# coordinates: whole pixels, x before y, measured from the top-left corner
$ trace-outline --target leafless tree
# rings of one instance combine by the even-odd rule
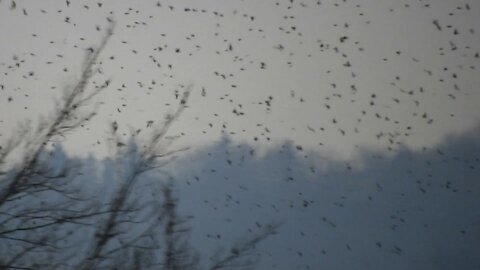
[[[29,123],[24,124],[0,150],[0,250],[0,264],[4,267],[13,269],[46,268],[51,268],[67,258],[58,258],[59,254],[65,254],[58,251],[72,244],[65,241],[71,234],[71,230],[61,230],[67,223],[75,224],[96,214],[91,201],[81,196],[80,187],[73,181],[79,165],[74,162],[69,162],[62,164],[53,164],[49,161],[55,153],[48,147],[53,145],[53,139],[65,136],[92,118],[96,112],[92,110],[86,112],[84,107],[88,105],[94,97],[109,85],[109,81],[105,81],[101,86],[91,92],[87,88],[91,79],[96,74],[95,67],[99,56],[113,33],[113,24],[111,24],[98,49],[86,56],[86,60],[83,66],[81,77],[73,87],[65,89],[62,98],[57,102],[53,116],[40,120],[36,128],[32,129]],[[19,161],[15,162],[15,155],[20,156]]]
[[[65,158],[61,163],[52,162],[56,153],[53,141],[59,137],[65,137],[95,116],[95,110],[89,107],[94,97],[110,85],[109,79],[94,89],[89,91],[90,82],[96,73],[99,57],[113,34],[114,26],[113,22],[97,48],[87,55],[79,80],[70,88],[65,89],[63,97],[59,100],[52,116],[39,121],[38,127],[33,129],[27,124],[20,127],[17,133],[0,148],[0,269],[164,269],[169,270],[200,269],[200,258],[191,245],[189,239],[190,229],[188,219],[178,213],[178,200],[172,179],[162,168],[167,164],[174,161],[175,154],[187,149],[171,149],[172,140],[166,137],[173,123],[178,120],[186,108],[192,87],[187,87],[175,111],[168,115],[148,132],[132,131],[126,141],[118,133],[118,123],[112,123],[110,141],[113,152],[110,160],[113,165],[112,179],[105,179],[107,188],[97,192],[107,198],[103,200],[96,194],[85,195],[84,183],[78,177],[82,164],[80,159]],[[257,244],[275,232],[276,226],[266,226],[253,237],[214,254],[207,269],[248,268],[256,263],[254,251]]]

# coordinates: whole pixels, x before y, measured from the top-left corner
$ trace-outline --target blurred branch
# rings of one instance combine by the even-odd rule
[[[61,247],[66,247],[69,243],[64,241],[72,234],[67,225],[89,225],[81,220],[102,214],[95,211],[94,203],[88,203],[81,195],[80,189],[74,186],[75,173],[79,167],[72,162],[67,160],[62,164],[55,164],[51,161],[53,152],[49,153],[47,147],[54,137],[63,136],[68,132],[73,131],[92,117],[95,112],[81,113],[79,108],[87,105],[94,97],[108,86],[108,81],[91,93],[87,91],[88,84],[95,74],[94,67],[100,55],[113,33],[114,24],[111,23],[97,50],[87,56],[82,68],[81,76],[75,85],[71,88],[66,88],[61,99],[57,104],[53,116],[45,120],[40,119],[37,128],[32,130],[27,124],[20,127],[19,133],[13,136],[0,151],[0,243],[2,248],[7,247],[8,252],[0,253],[0,269],[38,269],[42,263],[36,265],[41,261],[49,265],[48,269],[59,262],[49,262],[49,256],[56,254]],[[7,160],[17,149],[21,157],[20,161],[12,166]],[[24,152],[19,151],[23,145]]]
[[[169,130],[173,122],[179,118],[184,110],[191,90],[191,86],[184,94],[182,99],[174,114],[168,118],[161,126],[156,129],[152,135],[148,138],[145,147],[139,150],[137,146],[142,144],[133,134],[127,144],[123,143],[117,133],[118,125],[115,121],[112,125],[112,134],[114,138],[115,155],[118,169],[117,173],[120,180],[119,186],[113,195],[110,201],[107,216],[102,224],[98,228],[95,234],[95,238],[87,255],[80,264],[79,269],[84,270],[95,268],[97,261],[107,255],[111,255],[118,252],[122,249],[131,248],[133,244],[148,235],[151,236],[153,233],[151,229],[144,230],[144,234],[137,236],[135,241],[129,240],[124,240],[120,248],[108,249],[109,244],[114,240],[118,240],[122,231],[121,227],[126,223],[131,222],[135,218],[131,217],[121,221],[119,213],[122,211],[128,211],[136,208],[136,201],[132,201],[131,197],[136,184],[140,181],[140,175],[162,166],[157,163],[159,159],[171,156],[176,153],[185,149],[166,151],[159,146]],[[153,227],[158,227],[160,220],[159,218]],[[131,215],[136,215],[133,210]]]
[[[229,268],[253,266],[255,262],[252,257],[252,251],[254,251],[257,245],[268,237],[272,235],[276,234],[276,230],[282,225],[279,223],[276,224],[270,224],[263,226],[263,230],[258,233],[252,237],[240,242],[233,246],[227,254],[222,254],[223,252],[219,252],[213,262],[209,269],[214,270]]]
[[[79,117],[77,108],[84,105],[96,95],[106,88],[109,84],[105,84],[97,91],[89,94],[85,94],[88,83],[94,74],[93,67],[97,60],[113,33],[114,23],[111,23],[99,47],[92,55],[88,56],[83,66],[81,77],[72,90],[66,90],[62,99],[62,105],[57,110],[52,120],[48,123],[41,124],[35,135],[37,138],[34,142],[26,142],[30,147],[21,164],[17,167],[18,172],[10,179],[1,179],[2,185],[7,185],[0,191],[0,206],[4,204],[9,198],[29,188],[28,180],[35,170],[39,162],[39,156],[44,150],[50,140],[55,136],[61,135],[76,128],[93,116],[93,112],[86,117]],[[7,152],[3,151],[0,157],[1,162],[11,150],[12,145],[11,142]]]
[[[187,220],[179,217],[177,213],[177,199],[174,198],[172,194],[172,182],[164,185],[162,189],[162,193],[164,198],[163,208],[165,221],[164,236],[165,249],[164,253],[163,262],[164,269],[168,270],[197,269],[198,259],[197,254],[194,254],[188,243],[188,239],[187,239],[190,229],[186,226]]]
[[[112,180],[105,187],[95,191],[94,196],[81,193],[89,189],[84,182],[76,181],[82,161],[63,156],[60,165],[55,155],[57,149],[52,141],[75,130],[95,116],[95,109],[81,112],[81,108],[88,106],[97,95],[110,85],[109,79],[93,90],[87,91],[90,82],[97,71],[95,67],[101,54],[113,34],[115,24],[113,20],[98,47],[86,56],[79,80],[71,87],[65,88],[61,99],[57,101],[53,116],[40,120],[37,128],[32,130],[27,122],[19,128],[19,132],[0,147],[0,269],[141,269],[192,270],[199,269],[200,258],[190,244],[189,238],[191,229],[187,219],[178,213],[179,200],[174,194],[174,184],[167,172],[156,170],[165,166],[174,159],[175,155],[190,148],[170,149],[177,136],[170,139],[167,135],[186,109],[192,86],[186,88],[176,109],[165,117],[165,121],[151,129],[153,133],[138,137],[140,131],[133,131],[127,142],[118,131],[118,122],[113,122],[111,127],[114,155],[104,160],[105,173],[100,180]],[[228,251],[218,252],[208,269],[241,268],[254,266],[257,258],[253,252],[258,244],[274,233],[278,225],[267,225],[252,237],[237,243]],[[16,164],[10,160],[16,151],[22,155]]]

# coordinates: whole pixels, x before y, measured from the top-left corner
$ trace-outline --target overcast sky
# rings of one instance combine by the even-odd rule
[[[180,135],[174,146],[189,146],[197,159],[205,147],[218,147],[227,137],[230,145],[246,145],[266,156],[288,142],[298,151],[322,157],[324,164],[315,159],[307,161],[321,167],[330,162],[343,162],[341,166],[360,170],[374,164],[365,158],[365,152],[389,156],[403,165],[404,153],[424,155],[450,147],[449,143],[470,134],[477,134],[480,117],[480,66],[480,4],[475,1],[369,0],[312,0],[164,1],[20,1],[0,0],[0,142],[4,142],[22,121],[30,118],[35,123],[41,115],[47,117],[53,110],[56,98],[80,76],[83,61],[90,48],[97,48],[111,20],[116,22],[113,36],[100,56],[101,62],[89,90],[111,78],[110,86],[96,97],[97,117],[65,141],[66,150],[73,155],[104,157],[107,153],[107,134],[112,122],[117,121],[126,137],[130,129],[148,129],[148,122],[161,123],[166,113],[174,111],[185,89],[193,89],[186,109],[171,131],[170,136]],[[356,187],[343,183],[338,194]],[[322,264],[312,256],[308,261],[314,267]],[[375,175],[389,174],[383,166]]]
[[[183,92],[182,86],[193,85],[193,93],[188,109],[175,127],[175,133],[185,133],[181,142],[190,145],[218,139],[222,132],[229,133],[234,140],[256,143],[262,147],[288,140],[309,149],[332,152],[332,158],[350,158],[357,147],[375,148],[385,151],[390,147],[394,150],[402,145],[415,149],[432,146],[444,140],[449,134],[460,134],[478,124],[480,96],[477,87],[480,83],[477,69],[480,39],[478,33],[480,7],[474,3],[443,1],[295,1],[139,1],[134,4],[128,1],[82,2],[75,1],[67,6],[65,1],[16,1],[14,9],[11,1],[2,1],[0,12],[0,47],[1,89],[0,110],[2,134],[23,119],[45,113],[52,103],[52,97],[79,76],[82,60],[88,48],[97,46],[110,17],[117,22],[115,33],[102,56],[102,74],[93,79],[99,82],[106,78],[112,79],[111,86],[98,99],[101,104],[98,118],[75,141],[72,149],[103,152],[104,148],[95,142],[101,141],[109,122],[116,120],[124,127],[144,128],[149,120],[160,121],[162,115],[176,104],[175,91]]]

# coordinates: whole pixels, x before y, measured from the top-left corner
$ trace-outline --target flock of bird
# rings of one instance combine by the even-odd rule
[[[451,163],[462,161],[471,175],[478,169],[479,155],[466,158],[455,156],[436,146],[448,133],[476,125],[475,102],[480,102],[476,89],[480,48],[476,18],[480,9],[475,3],[411,0],[386,2],[341,0],[313,0],[243,1],[223,3],[219,1],[145,1],[138,3],[123,1],[72,1],[36,2],[0,0],[0,32],[5,38],[0,46],[0,142],[4,141],[12,127],[22,118],[35,119],[66,86],[65,79],[75,77],[83,56],[94,51],[108,24],[116,22],[114,33],[102,55],[91,85],[97,87],[110,78],[110,86],[97,97],[101,105],[96,119],[82,127],[79,147],[102,147],[104,134],[96,128],[109,121],[127,137],[129,125],[139,130],[151,129],[164,120],[163,116],[178,105],[184,92],[192,85],[194,90],[185,111],[173,129],[183,144],[208,144],[226,137],[232,150],[212,154],[210,150],[195,152],[195,158],[213,168],[200,168],[186,180],[188,188],[204,184],[210,177],[228,181],[229,177],[237,179],[248,170],[268,170],[272,164],[258,166],[248,165],[248,160],[262,160],[259,149],[293,153],[276,172],[284,184],[299,181],[303,177],[314,177],[329,175],[324,163],[341,164],[333,174],[346,177],[344,173],[362,177],[362,167],[366,161],[333,157],[337,148],[350,153],[367,153],[372,160],[401,155],[416,147],[421,155]],[[291,188],[299,192],[284,207],[298,209],[291,215],[299,219],[306,218],[301,214],[321,200],[304,188]],[[285,252],[306,261],[299,269],[315,269],[323,263],[309,251],[294,249]],[[438,185],[427,172],[427,181],[407,169],[407,177],[416,178],[415,191],[425,194]],[[305,223],[314,235],[313,224],[340,231],[341,226],[323,213],[308,212],[309,216],[318,214],[319,223]],[[407,223],[400,208],[389,215],[393,224],[387,230],[395,231],[399,224]],[[213,208],[242,203],[234,194],[225,192],[224,202],[215,202]],[[345,209],[346,193],[358,187],[345,185],[345,195],[332,199],[336,208]],[[259,212],[274,216],[283,207],[273,204],[268,211],[264,208]],[[409,251],[392,243],[390,253],[401,256]],[[443,187],[453,192],[456,179],[442,180]],[[370,183],[378,194],[385,186],[380,179]],[[269,199],[290,195],[284,190],[277,195],[264,192]],[[259,194],[239,183],[240,192]],[[231,175],[218,176],[223,167],[230,168]],[[328,255],[326,249],[313,245],[318,254]],[[378,249],[382,249],[382,240],[371,240]],[[222,239],[218,233],[210,232],[208,238]],[[354,245],[346,243],[346,252],[354,252]],[[369,195],[359,202],[368,204],[373,198]],[[314,176],[307,176],[297,168],[303,168]],[[429,170],[410,162],[419,171]],[[425,160],[426,168],[437,161]],[[473,193],[478,192],[478,184],[472,184]],[[228,151],[241,154],[233,158]],[[370,145],[374,150],[366,151]],[[288,159],[296,160],[292,165]],[[60,78],[65,81],[51,81]]]

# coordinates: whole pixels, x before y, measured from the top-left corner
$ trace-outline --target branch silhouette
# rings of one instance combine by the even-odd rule
[[[175,192],[174,180],[163,168],[175,160],[176,155],[190,148],[171,149],[172,144],[178,137],[167,136],[175,122],[179,120],[187,107],[193,86],[186,87],[175,110],[165,116],[164,121],[157,124],[150,123],[148,131],[133,131],[126,137],[118,132],[118,122],[111,123],[109,142],[112,153],[104,162],[107,175],[87,181],[81,179],[83,169],[88,167],[85,160],[67,157],[60,143],[53,142],[57,137],[66,137],[93,118],[97,113],[90,106],[95,97],[110,86],[110,79],[90,91],[91,80],[98,72],[99,59],[114,33],[115,21],[109,20],[110,24],[98,47],[85,56],[80,78],[70,87],[65,88],[50,117],[40,118],[37,128],[31,128],[31,123],[27,122],[20,126],[17,132],[0,147],[0,269],[164,269],[168,270],[245,268],[253,266],[258,258],[253,252],[258,244],[274,233],[277,226],[266,226],[253,237],[233,245],[229,252],[222,251],[217,253],[210,262],[211,266],[206,268],[202,267],[201,258],[190,242],[190,232],[189,219],[181,215],[178,210],[179,200]],[[87,189],[96,179],[106,184],[93,192]],[[15,155],[20,156],[18,162]]]

